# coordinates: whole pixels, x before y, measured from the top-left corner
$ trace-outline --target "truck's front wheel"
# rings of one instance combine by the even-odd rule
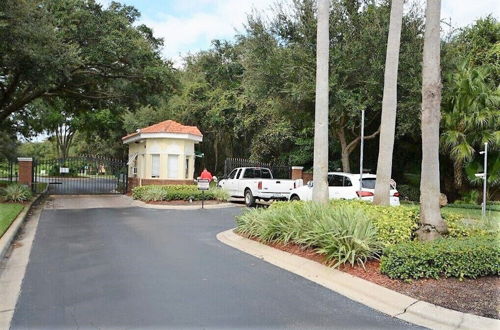
[[[300,201],[300,197],[298,195],[294,195],[289,199],[292,201]]]
[[[255,205],[255,199],[250,189],[246,189],[248,190],[245,190],[245,203],[247,207],[254,207]]]

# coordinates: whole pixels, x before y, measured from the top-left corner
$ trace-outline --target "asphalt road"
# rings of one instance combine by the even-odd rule
[[[45,209],[41,216],[22,290],[11,325],[11,329],[40,328],[48,329],[65,328],[76,329],[101,328],[274,328],[397,329],[414,327],[404,322],[382,314],[311,282],[223,244],[216,240],[216,234],[235,226],[234,216],[241,212],[242,208],[202,210],[161,210],[130,207],[126,208],[66,209]]]

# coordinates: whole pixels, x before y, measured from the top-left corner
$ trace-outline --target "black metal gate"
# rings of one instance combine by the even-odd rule
[[[127,174],[128,170],[126,161],[94,156],[81,156],[79,157],[70,157],[63,159],[35,160],[34,165],[34,173],[33,182],[40,184],[49,184],[48,192],[51,194],[124,194],[127,190]]]
[[[283,179],[291,179],[291,166],[287,165],[276,164],[272,164],[252,161],[247,159],[237,158],[229,158],[225,160],[224,169],[224,177],[227,177],[231,171],[235,168],[242,167],[263,167],[271,169],[274,178]]]

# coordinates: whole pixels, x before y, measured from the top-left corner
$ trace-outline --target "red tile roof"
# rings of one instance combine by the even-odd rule
[[[141,133],[171,133],[186,134],[190,134],[198,136],[203,136],[199,129],[195,126],[186,126],[172,120],[167,120],[162,122],[140,129],[136,132],[130,134],[122,138],[122,140],[129,138]]]

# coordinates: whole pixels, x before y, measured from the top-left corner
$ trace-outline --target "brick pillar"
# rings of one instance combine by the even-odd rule
[[[31,158],[18,158],[19,170],[19,176],[18,183],[26,185],[31,186],[33,181],[33,159]]]
[[[292,166],[292,179],[295,180],[299,179],[303,179],[303,167],[301,166]]]

